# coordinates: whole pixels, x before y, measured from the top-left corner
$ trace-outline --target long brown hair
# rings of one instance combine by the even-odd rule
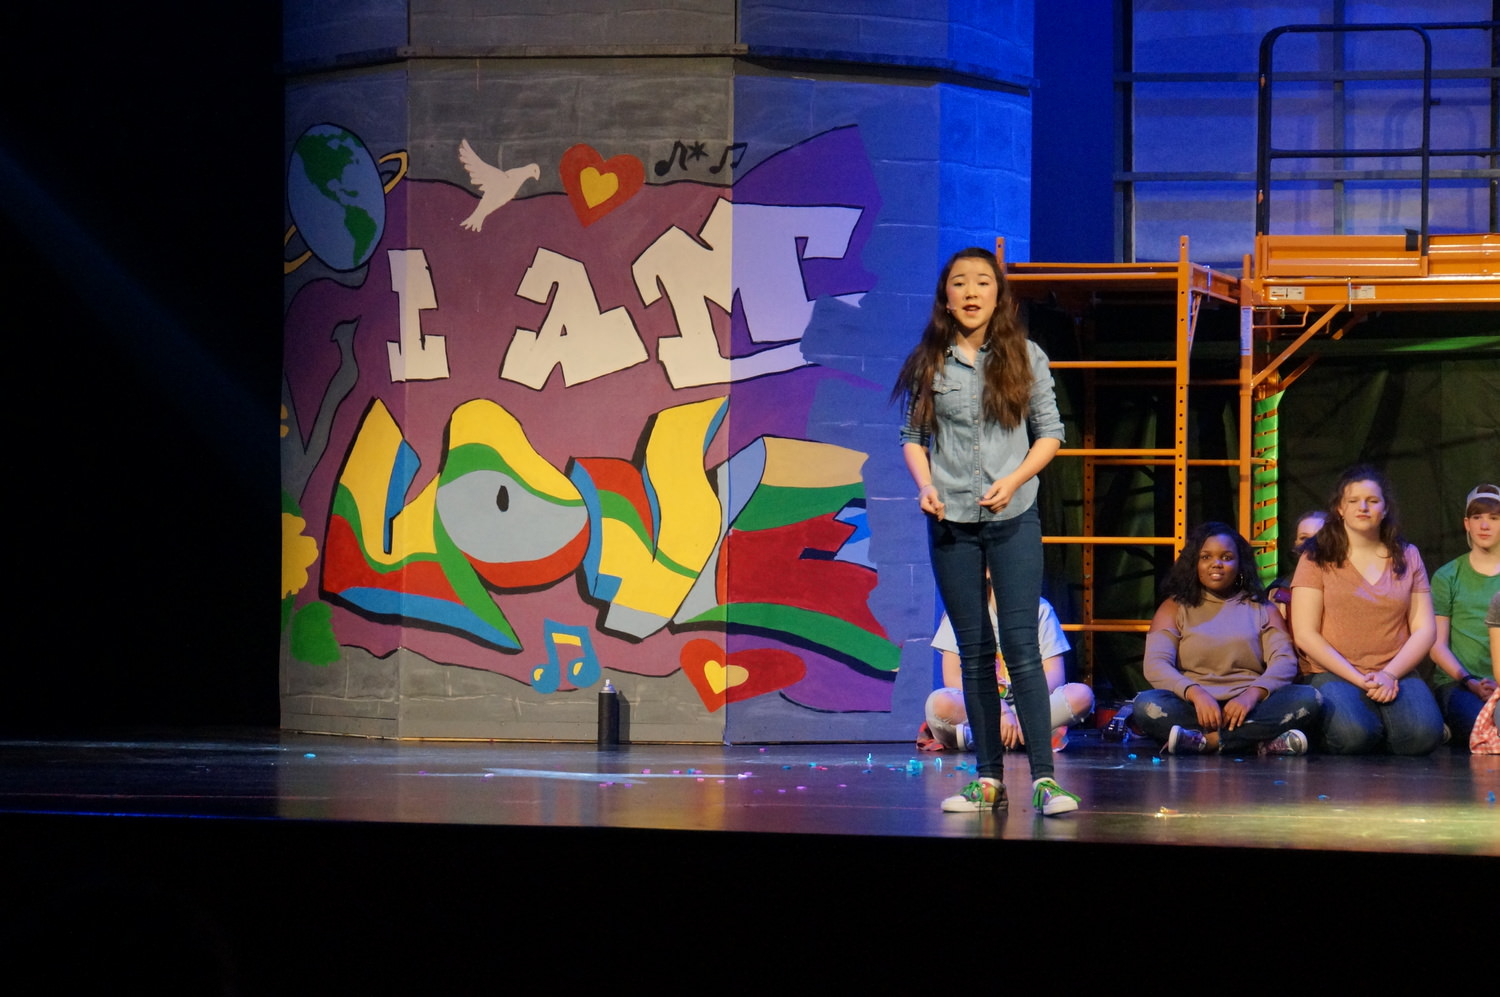
[[[892,402],[906,397],[912,425],[930,431],[934,417],[932,382],[942,368],[945,355],[961,328],[947,309],[947,282],[954,265],[961,259],[980,259],[989,265],[997,280],[997,303],[984,337],[988,355],[983,364],[985,416],[1009,430],[1019,425],[1027,413],[1033,379],[1025,330],[1016,319],[1015,306],[1005,275],[994,254],[980,247],[970,247],[955,254],[946,264],[938,280],[930,318],[919,342],[904,361],[891,395]]]
[[[1388,478],[1378,469],[1369,465],[1355,465],[1341,474],[1330,496],[1324,526],[1307,543],[1305,553],[1315,563],[1323,567],[1342,567],[1348,556],[1348,537],[1340,510],[1345,490],[1350,486],[1361,481],[1371,481],[1380,489],[1384,507],[1378,537],[1392,560],[1393,577],[1401,578],[1407,570],[1406,555],[1407,540],[1401,534],[1394,492]]]

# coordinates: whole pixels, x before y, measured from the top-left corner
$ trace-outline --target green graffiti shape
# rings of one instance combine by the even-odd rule
[[[339,645],[331,624],[331,607],[326,603],[319,601],[310,603],[297,613],[293,621],[290,650],[295,659],[311,665],[326,666],[338,660],[340,654]]]

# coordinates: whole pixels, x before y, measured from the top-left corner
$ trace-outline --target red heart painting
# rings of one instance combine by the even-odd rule
[[[794,653],[773,648],[753,648],[727,655],[715,641],[704,639],[693,639],[683,647],[679,657],[684,673],[692,683],[709,712],[715,712],[727,703],[751,698],[789,686],[803,678],[806,671],[805,663]]]
[[[606,161],[588,144],[577,144],[564,153],[559,168],[561,179],[575,212],[584,226],[588,226],[627,201],[643,186],[645,174],[642,160],[627,154],[617,155]]]

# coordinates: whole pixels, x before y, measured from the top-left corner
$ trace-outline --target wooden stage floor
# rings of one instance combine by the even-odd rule
[[[1094,732],[1075,736],[1057,757],[1059,781],[1083,797],[1083,809],[1064,818],[1041,819],[1030,807],[1025,755],[1007,756],[1007,781],[1016,799],[1001,816],[941,814],[938,803],[973,777],[971,754],[923,754],[904,744],[632,745],[611,752],[576,743],[398,742],[265,731],[231,731],[208,736],[159,734],[108,740],[0,741],[0,813],[242,818],[299,821],[382,822],[968,838],[1150,845],[1196,845],[1500,856],[1500,756],[1472,756],[1441,749],[1428,758],[1158,757],[1150,742],[1107,743]]]
[[[93,957],[33,967],[64,993],[118,983],[133,966],[160,992],[257,992],[468,992],[506,966],[557,966],[580,947],[670,948],[672,964],[728,969],[726,950],[765,952],[813,930],[828,946],[880,948],[885,963],[838,967],[878,983],[890,965],[926,962],[929,950],[906,942],[997,897],[1012,944],[1076,921],[1095,937],[1101,913],[1172,912],[1193,919],[1289,918],[1330,938],[1363,923],[1320,915],[1334,898],[1342,911],[1384,910],[1396,895],[1412,910],[1493,910],[1500,877],[1500,757],[1437,752],[1429,758],[1157,758],[1149,742],[1106,743],[1090,731],[1057,756],[1059,781],[1084,797],[1078,814],[1044,819],[1031,811],[1024,755],[1007,758],[1015,800],[1002,815],[942,814],[937,804],[972,777],[972,755],[921,755],[908,744],[634,745],[606,753],[584,744],[374,741],[255,730],[0,741],[0,814],[7,902],[0,933],[24,960],[84,938]],[[1111,919],[1108,944],[1154,935],[1158,917]],[[735,969],[776,985],[775,962]],[[162,964],[184,982],[179,991],[163,984]],[[617,967],[649,980],[648,962]]]

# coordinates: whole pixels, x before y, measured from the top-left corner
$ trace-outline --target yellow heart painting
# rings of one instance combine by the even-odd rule
[[[580,185],[585,201],[590,208],[596,207],[612,198],[619,189],[619,179],[614,173],[601,173],[593,167],[585,167],[580,174]]]
[[[703,672],[711,690],[716,694],[721,694],[727,689],[744,683],[749,678],[749,673],[745,668],[735,665],[725,666],[716,661],[709,660],[703,663]]]

